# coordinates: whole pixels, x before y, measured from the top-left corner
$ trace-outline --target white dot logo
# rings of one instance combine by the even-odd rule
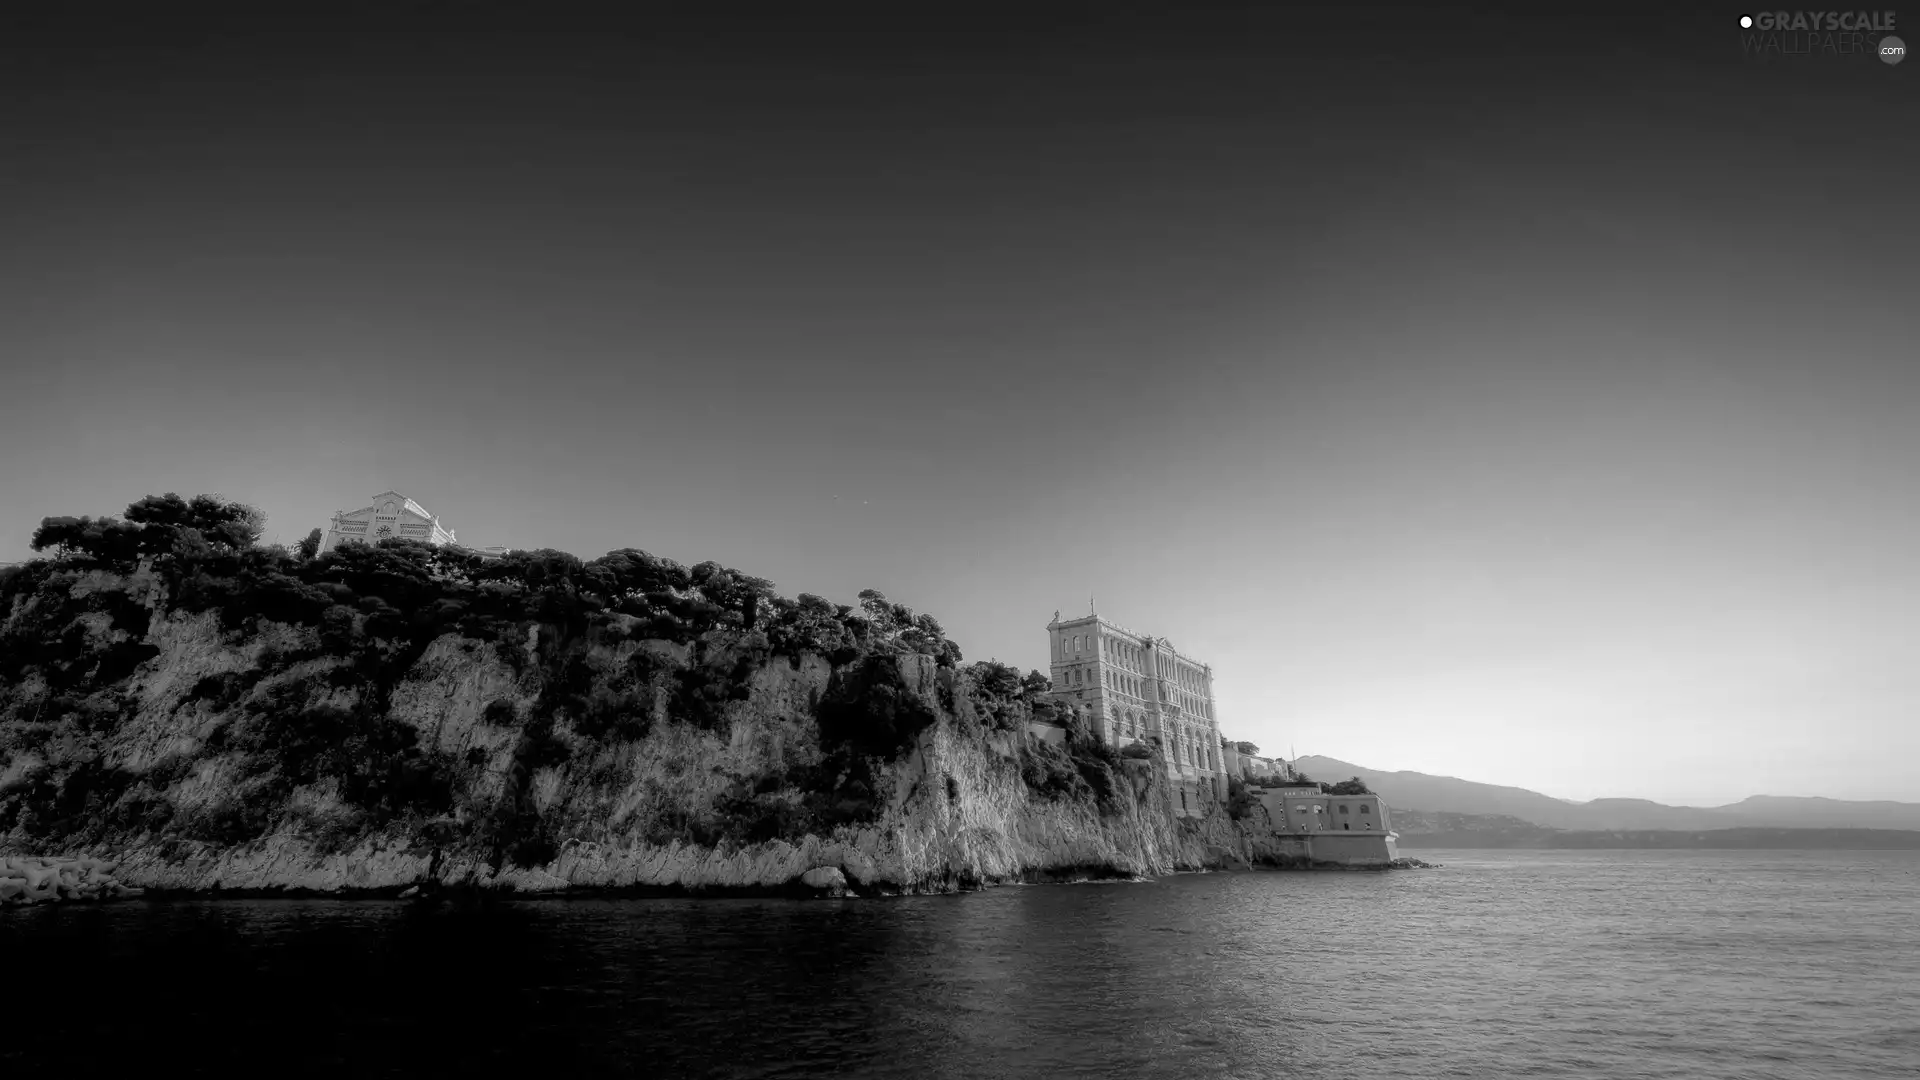
[[[1742,15],[1739,20],[1740,26],[1744,29],[1751,28],[1754,22],[1753,17],[1749,15]]]
[[[1877,47],[1881,60],[1889,65],[1897,65],[1903,60],[1906,54],[1906,48],[1902,39],[1892,36],[1885,36],[1878,43]]]

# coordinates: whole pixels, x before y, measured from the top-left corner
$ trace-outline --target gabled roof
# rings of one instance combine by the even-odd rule
[[[419,504],[398,491],[388,490],[375,495],[370,502],[376,507],[384,499],[391,496],[400,500],[406,510],[432,521],[433,516]]]

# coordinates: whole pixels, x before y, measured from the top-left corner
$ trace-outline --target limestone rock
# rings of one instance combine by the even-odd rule
[[[60,901],[86,901],[139,895],[141,890],[124,887],[111,876],[118,864],[89,857],[9,857],[0,860],[0,902],[29,903]]]
[[[810,888],[839,892],[846,892],[847,880],[840,867],[822,866],[807,871],[801,875],[801,882]]]
[[[495,702],[517,717],[532,715],[552,673],[550,652],[572,648],[599,696],[617,678],[694,661],[689,645],[635,639],[630,616],[611,616],[625,629],[602,639],[552,642],[530,627],[522,671],[494,644],[447,634],[426,648],[386,701],[387,718],[418,732],[422,749],[462,763],[460,805],[497,807],[522,784],[520,814],[537,818],[554,854],[541,866],[502,865],[472,815],[432,825],[392,820],[374,834],[323,843],[323,830],[296,823],[352,823],[356,813],[331,780],[299,787],[271,819],[289,822],[277,833],[238,844],[204,844],[181,835],[122,834],[111,852],[118,862],[11,859],[0,873],[0,900],[117,896],[139,887],[179,890],[393,891],[427,884],[549,894],[582,887],[785,890],[799,881],[814,889],[880,893],[942,892],[1063,872],[1142,877],[1217,866],[1288,865],[1292,851],[1272,833],[1217,812],[1181,819],[1165,771],[1146,761],[1121,761],[1106,801],[1050,799],[1022,778],[1023,731],[983,730],[976,706],[931,656],[898,657],[899,692],[935,717],[901,756],[874,769],[860,823],[762,842],[693,844],[687,822],[712,819],[716,803],[764,796],[769,810],[794,792],[754,790],[755,781],[818,766],[823,756],[816,712],[838,675],[822,655],[777,656],[749,673],[720,715],[695,723],[670,714],[668,694],[655,694],[647,722],[632,737],[589,734],[564,717],[553,728],[568,754],[525,773],[514,763],[521,731],[485,719]],[[207,677],[256,673],[261,650],[310,651],[312,631],[283,626],[229,633],[216,613],[169,614],[157,609],[145,642],[161,650],[119,686],[127,711],[98,749],[102,762],[137,776],[170,764],[154,793],[183,821],[222,809],[257,761],[206,747],[213,734],[241,714],[242,703],[216,704],[193,691]],[[322,656],[265,674],[252,687],[253,702],[304,680],[337,704],[346,701],[317,678],[340,659]],[[43,768],[46,762],[0,758],[0,784]],[[48,691],[22,684],[15,695]]]

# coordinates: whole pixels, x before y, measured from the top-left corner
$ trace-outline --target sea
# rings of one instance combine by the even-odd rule
[[[572,898],[450,903],[316,899],[142,901],[0,910],[0,1077],[147,1072],[211,1076],[901,1077],[1594,1078],[1912,1078],[1920,1075],[1920,852],[1912,851],[1419,851],[1439,869],[1386,872],[1218,872],[1122,882],[1010,886],[952,896],[833,900]]]

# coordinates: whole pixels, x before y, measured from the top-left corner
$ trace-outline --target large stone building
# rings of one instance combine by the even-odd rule
[[[1229,771],[1223,752],[1212,687],[1210,666],[1183,655],[1167,640],[1129,630],[1094,614],[1064,622],[1057,611],[1049,626],[1053,691],[1063,699],[1086,707],[1094,719],[1095,734],[1116,749],[1138,741],[1155,744],[1175,786],[1178,807],[1196,814],[1210,801],[1225,801]]]
[[[416,502],[395,491],[387,491],[373,497],[369,505],[357,510],[336,512],[322,543],[321,552],[330,551],[344,541],[356,540],[372,543],[389,538],[412,539],[436,546],[458,544],[455,534],[441,525],[438,519]],[[470,548],[479,554],[494,556],[505,555],[509,549],[502,547]]]

